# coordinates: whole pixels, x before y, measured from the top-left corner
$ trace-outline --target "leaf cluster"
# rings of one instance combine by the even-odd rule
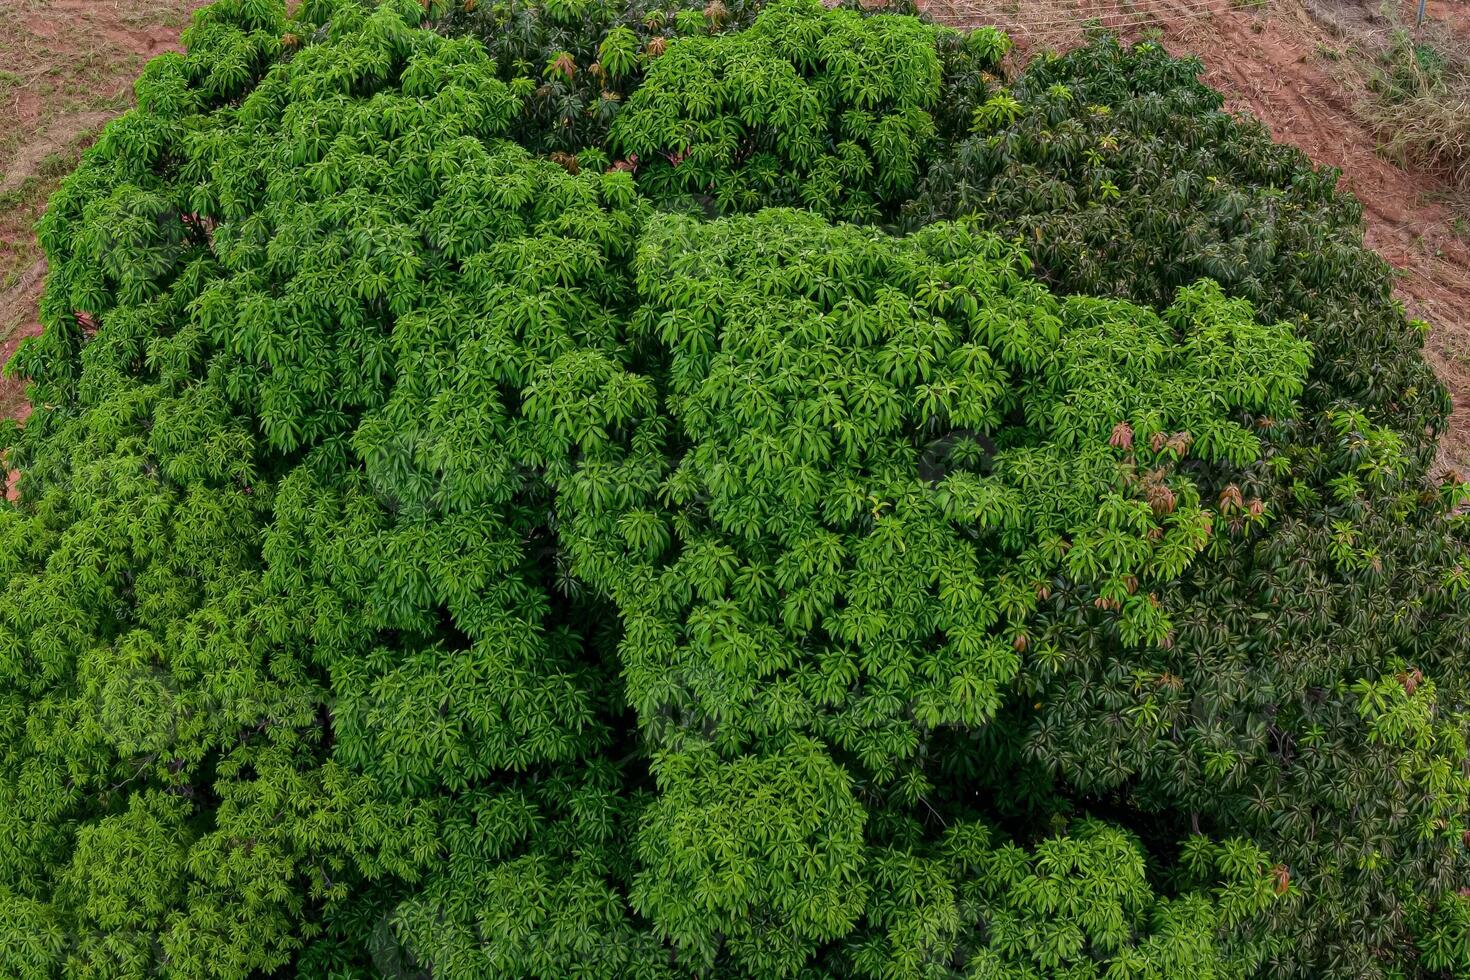
[[[0,432],[14,491],[0,506],[0,973],[24,977],[1041,977],[1450,976],[1470,963],[1466,679],[1470,576],[1458,492],[1426,477],[1445,402],[1334,178],[1223,113],[1191,63],[1103,40],[999,83],[1005,35],[814,3],[537,3],[218,0],[137,81],[138,108],[112,123],[53,199],[37,231],[50,261],[41,335],[8,366],[29,379],[34,415]]]

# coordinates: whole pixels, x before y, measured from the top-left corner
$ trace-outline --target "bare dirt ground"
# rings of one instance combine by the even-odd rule
[[[1383,159],[1357,109],[1368,94],[1360,67],[1396,24],[1412,23],[1416,0],[925,0],[922,4],[935,19],[958,26],[1000,25],[1016,39],[1019,59],[1041,48],[1065,48],[1081,42],[1083,25],[1090,17],[1130,38],[1152,37],[1176,53],[1193,52],[1205,59],[1208,81],[1226,93],[1230,108],[1259,116],[1277,139],[1302,147],[1316,162],[1343,170],[1343,183],[1365,203],[1367,241],[1398,270],[1399,293],[1409,310],[1433,324],[1427,354],[1456,397],[1456,410],[1442,449],[1442,462],[1470,469],[1470,249],[1452,226],[1457,214],[1447,202],[1447,189],[1430,175],[1409,172]],[[51,190],[106,119],[131,103],[131,81],[148,57],[174,46],[195,0],[0,0],[0,364],[21,340],[38,329],[34,309],[45,267],[29,230]],[[1456,31],[1470,40],[1470,5],[1458,0],[1428,0],[1428,31]],[[18,385],[0,380],[0,417],[22,414],[27,410]]]
[[[72,168],[81,152],[108,120],[132,103],[132,82],[148,58],[177,45],[179,34],[197,0],[0,0],[0,365],[7,360],[21,339],[39,330],[35,311],[45,267],[31,230],[58,178]],[[20,384],[0,379],[0,417],[24,416],[27,410]]]

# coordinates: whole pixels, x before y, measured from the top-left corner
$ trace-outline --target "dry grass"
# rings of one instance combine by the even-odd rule
[[[1387,63],[1374,79],[1375,96],[1362,110],[1381,142],[1383,153],[1405,165],[1439,175],[1461,193],[1470,193],[1470,57],[1460,50],[1416,44],[1402,34],[1386,57]]]

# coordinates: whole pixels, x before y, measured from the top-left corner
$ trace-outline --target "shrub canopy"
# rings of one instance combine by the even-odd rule
[[[1190,63],[1104,41],[1001,81],[1005,37],[798,0],[703,10],[574,2],[492,5],[219,0],[137,82],[138,108],[111,124],[54,197],[38,230],[50,262],[41,336],[15,356],[37,409],[0,439],[17,491],[0,516],[0,973],[25,977],[666,976],[1016,977],[1445,976],[1470,967],[1470,788],[1464,711],[1470,575],[1456,493],[1425,476],[1445,400],[1333,180],[1223,114]]]

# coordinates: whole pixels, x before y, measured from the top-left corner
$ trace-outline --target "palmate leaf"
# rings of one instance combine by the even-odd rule
[[[1437,399],[1401,320],[1329,182],[1218,118],[1187,63],[1101,44],[1003,80],[1004,34],[942,30],[896,8],[876,12],[796,0],[665,7],[640,0],[533,4],[222,0],[138,81],[139,109],[112,123],[53,200],[39,231],[50,265],[41,336],[16,357],[37,410],[0,438],[19,496],[0,505],[0,972],[22,976],[1237,977],[1453,973],[1464,963],[1465,775],[1463,541],[1444,515],[1460,495],[1421,480]],[[907,236],[830,220],[911,223]]]
[[[694,809],[733,821],[735,801],[694,803],[714,773],[775,766],[799,731],[802,749],[872,793],[916,800],[911,784],[927,785],[921,757],[937,728],[982,728],[998,714],[1030,651],[1028,629],[1042,585],[1093,588],[1116,605],[1124,642],[1167,642],[1172,626],[1148,584],[1173,578],[1209,542],[1212,520],[1166,442],[1150,449],[1148,437],[1188,424],[1237,427],[1233,413],[1288,408],[1306,370],[1310,349],[1283,324],[1268,328],[1206,284],[1162,317],[1128,304],[1058,300],[1012,272],[1021,261],[1006,245],[962,225],[937,225],[900,240],[788,210],[708,223],[670,216],[649,223],[633,268],[646,307],[637,316],[670,351],[668,411],[675,428],[641,407],[623,438],[580,443],[587,472],[669,472],[667,482],[612,494],[574,477],[559,498],[576,573],[618,603],[626,629],[620,649],[628,696],[654,745],[668,746],[656,765],[662,794],[639,835],[645,867],[634,900],[684,955],[712,964],[722,932],[739,967],[756,975],[791,972],[824,941],[857,925],[856,910],[822,899],[832,920],[784,911],[787,890],[809,897],[861,887],[821,877],[848,843],[812,840],[816,853],[778,877],[765,867],[760,822],[695,831]],[[854,959],[846,969],[882,972],[942,957],[968,926],[954,913],[921,951],[896,940]],[[966,461],[940,456],[935,473],[919,469],[928,443],[949,444],[962,431],[1008,447]],[[921,912],[884,880],[863,912],[870,926]],[[1053,937],[1035,948],[1042,970],[1082,956],[1082,943]],[[1120,442],[1110,418],[1141,418],[1139,444]],[[1222,377],[1214,333],[1238,354]],[[1048,331],[1046,345],[1008,343],[1036,326]],[[779,792],[824,795],[827,776]],[[1095,391],[1109,416],[1071,407]],[[1182,946],[1135,955],[1188,957],[1199,950]],[[1268,407],[1261,393],[1279,385],[1284,401]],[[985,299],[968,305],[948,301],[954,290]],[[817,804],[832,823],[839,802]],[[949,386],[958,409],[933,394]],[[652,548],[641,527],[660,529]],[[886,901],[905,911],[879,914]]]
[[[320,4],[289,29],[302,45],[288,60],[251,62],[249,77],[208,67],[263,31],[253,6],[208,8],[189,33],[190,53],[154,64],[145,80],[172,94],[116,122],[55,199],[40,233],[53,257],[45,336],[22,356],[39,410],[12,451],[26,477],[5,533],[44,549],[8,548],[4,603],[7,687],[26,674],[38,682],[21,703],[48,722],[28,735],[7,726],[3,776],[9,842],[1,860],[7,897],[47,903],[69,932],[94,938],[29,965],[39,975],[171,970],[182,976],[241,976],[291,965],[367,878],[420,881],[437,848],[381,839],[427,818],[433,834],[457,795],[606,747],[608,695],[593,647],[567,624],[580,618],[549,598],[533,530],[545,524],[545,490],[535,466],[558,442],[517,428],[521,391],[561,357],[619,355],[608,304],[622,295],[600,239],[617,255],[637,222],[601,226],[601,185],[622,210],[643,208],[621,175],[575,177],[494,137],[520,106],[476,41],[446,39],[416,26],[423,11]],[[22,797],[54,772],[71,773],[43,810]],[[628,914],[604,882],[602,922],[626,932]],[[556,870],[571,844],[553,834],[536,858]],[[388,824],[356,830],[344,815],[376,806]],[[371,934],[337,935],[352,957],[366,956]],[[380,919],[409,897],[394,889],[377,895]],[[167,834],[123,821],[165,811]],[[576,873],[599,880],[622,873],[596,860]],[[266,4],[272,40],[288,27],[280,8]],[[78,308],[96,325],[97,338],[78,336]],[[30,917],[40,950],[50,919]]]
[[[622,153],[643,159],[643,181],[666,192],[713,193],[727,211],[750,207],[735,190],[760,173],[772,182],[757,198],[761,203],[806,204],[823,213],[853,219],[876,217],[875,206],[894,201],[915,185],[921,152],[933,142],[941,69],[936,43],[944,31],[909,18],[865,17],[855,10],[827,10],[819,4],[787,1],[770,6],[742,33],[678,39],[647,69],[647,76],[612,127],[608,141]],[[844,170],[859,178],[821,191],[823,175]],[[851,131],[838,145],[831,123],[840,118]],[[771,170],[762,172],[766,153],[772,155]]]
[[[1129,48],[1102,37],[1064,57],[1035,60],[1010,88],[1013,116],[934,163],[910,211],[916,226],[981,210],[985,222],[1022,241],[1042,274],[1067,293],[1110,293],[1159,307],[1190,296],[1200,275],[1216,279],[1225,294],[1249,300],[1265,319],[1289,320],[1314,349],[1296,422],[1279,425],[1266,416],[1251,433],[1231,426],[1196,426],[1190,454],[1205,447],[1225,458],[1244,459],[1257,439],[1274,448],[1268,466],[1221,471],[1209,493],[1232,510],[1202,558],[1170,557],[1184,580],[1160,595],[1177,628],[1173,653],[1154,659],[1118,652],[1088,620],[1089,595],[1053,600],[1046,633],[1079,659],[1016,708],[1026,754],[1047,771],[1091,792],[1117,788],[1141,807],[1252,835],[1309,887],[1270,913],[1262,935],[1292,936],[1260,971],[1267,977],[1437,976],[1447,968],[1419,961],[1414,936],[1469,882],[1463,841],[1403,836],[1407,825],[1464,820],[1459,790],[1422,795],[1408,774],[1419,769],[1408,748],[1368,743],[1373,731],[1346,690],[1402,672],[1409,687],[1430,678],[1456,729],[1463,684],[1465,607],[1459,593],[1441,590],[1462,560],[1466,539],[1446,514],[1428,468],[1447,404],[1419,351],[1423,335],[1393,299],[1390,270],[1362,244],[1361,205],[1336,189],[1336,174],[1273,142],[1260,126],[1219,111],[1221,96],[1198,81],[1199,62],[1172,58],[1153,44]],[[1246,371],[1241,395],[1270,398],[1270,384]],[[1343,846],[1364,847],[1374,858],[1342,862]],[[1445,732],[1439,745],[1452,758],[1457,734]],[[1141,719],[1138,728],[1118,723],[1120,713]],[[1206,329],[1199,350],[1213,361]]]

